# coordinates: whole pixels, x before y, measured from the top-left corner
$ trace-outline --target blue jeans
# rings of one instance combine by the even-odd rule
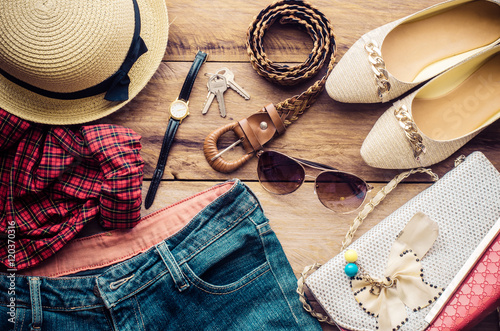
[[[92,238],[88,240],[99,253],[89,259],[88,252],[80,248],[61,255],[69,263],[78,263],[79,259],[86,259],[76,273],[55,277],[0,274],[0,330],[215,330],[321,330],[320,323],[303,310],[296,294],[296,278],[278,240],[253,193],[239,180],[219,184],[220,193],[202,208],[192,205],[189,198],[176,204],[197,213],[183,223],[179,230],[134,256],[113,264],[113,258],[106,257],[107,263],[95,262],[107,254],[105,244],[100,249],[100,240]],[[168,208],[156,214],[155,223],[146,227],[153,235],[175,218],[183,217],[182,212],[162,218],[162,213],[168,214]],[[113,240],[126,239],[126,246],[132,246],[144,239],[139,236],[128,238],[129,232],[119,230]]]

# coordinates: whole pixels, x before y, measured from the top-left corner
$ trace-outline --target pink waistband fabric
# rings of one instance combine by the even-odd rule
[[[83,238],[73,240],[64,247],[55,255],[33,268],[18,272],[18,274],[32,276],[58,277],[75,273],[86,270],[102,268],[128,259],[147,250],[153,246],[172,236],[184,228],[194,216],[218,197],[230,190],[235,182],[228,182],[224,184],[215,186],[164,208],[145,217],[133,229],[115,230]]]

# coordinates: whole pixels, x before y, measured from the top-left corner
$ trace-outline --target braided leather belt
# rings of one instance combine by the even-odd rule
[[[234,171],[240,167],[246,162],[269,141],[274,137],[285,132],[287,126],[293,123],[312,105],[323,90],[327,79],[334,65],[336,54],[336,45],[332,26],[324,15],[307,2],[295,0],[283,0],[272,4],[260,12],[251,24],[247,33],[247,51],[250,57],[251,64],[258,74],[270,81],[282,85],[295,85],[309,79],[320,71],[323,66],[328,63],[327,73],[302,93],[287,99],[275,105],[271,104],[250,116],[237,122],[228,124],[214,131],[206,137],[203,148],[206,159],[213,169],[226,173]],[[266,31],[274,24],[277,19],[282,24],[294,24],[303,27],[312,39],[314,46],[306,61],[296,66],[291,67],[274,63],[268,59],[263,50],[263,37]],[[246,154],[238,160],[229,162],[220,157],[223,153],[239,143],[243,144]],[[233,144],[220,153],[217,147],[217,141],[224,134],[232,130],[239,139]]]

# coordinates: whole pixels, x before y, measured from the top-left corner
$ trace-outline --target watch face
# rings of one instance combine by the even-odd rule
[[[171,104],[170,109],[171,116],[175,119],[180,120],[184,118],[189,114],[188,111],[188,107],[187,103],[181,100],[176,100]]]

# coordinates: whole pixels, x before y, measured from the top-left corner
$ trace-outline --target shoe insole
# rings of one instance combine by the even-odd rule
[[[461,137],[500,117],[500,53],[490,58],[466,78],[461,80],[450,90],[446,90],[443,94],[434,96],[430,98],[419,98],[418,93],[412,103],[412,111],[413,119],[418,128],[428,137],[435,140],[449,140]],[[451,85],[456,77],[452,77]],[[440,86],[435,84],[437,90]]]
[[[402,24],[389,33],[383,42],[381,52],[386,65],[386,69],[397,79],[404,82],[416,82],[428,79],[450,66],[455,64],[468,57],[468,52],[491,44],[500,38],[500,5],[483,0],[464,3]]]

